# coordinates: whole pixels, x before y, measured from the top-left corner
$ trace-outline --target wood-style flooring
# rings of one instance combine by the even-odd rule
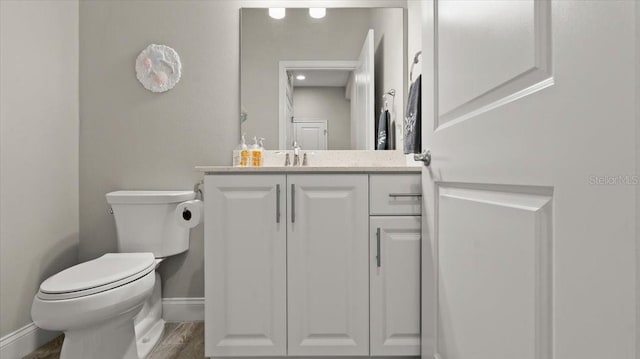
[[[160,342],[149,355],[148,359],[204,359],[204,322],[183,322],[181,323],[166,323],[164,335]],[[61,348],[64,336],[61,335],[22,359],[59,359]]]

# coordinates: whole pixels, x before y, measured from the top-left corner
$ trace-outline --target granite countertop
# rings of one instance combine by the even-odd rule
[[[195,170],[211,174],[228,174],[251,173],[420,173],[422,167],[416,166],[294,166],[274,166],[252,167],[215,166],[197,166]]]

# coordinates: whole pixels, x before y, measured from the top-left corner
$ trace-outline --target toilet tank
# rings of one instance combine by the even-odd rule
[[[162,258],[184,252],[189,249],[189,229],[179,225],[174,213],[177,206],[181,202],[194,199],[196,194],[192,191],[118,191],[106,193],[106,198],[112,209],[116,224],[118,251],[123,253],[132,252],[152,252],[156,258]]]

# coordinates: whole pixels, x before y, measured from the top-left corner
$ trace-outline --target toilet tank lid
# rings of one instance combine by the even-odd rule
[[[176,190],[172,191],[149,191],[127,190],[118,191],[107,193],[106,197],[108,204],[149,204],[172,203],[176,203],[194,199],[195,197],[195,192],[191,191],[180,191]]]

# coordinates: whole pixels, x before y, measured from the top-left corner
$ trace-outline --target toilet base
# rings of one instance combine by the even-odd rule
[[[95,359],[111,359],[115,358],[130,359],[139,359],[138,355],[134,329],[134,316],[140,310],[142,305],[139,305],[126,312],[121,314],[105,323],[101,323],[100,326],[65,331],[65,337],[61,351],[60,359],[67,359],[88,358]]]
[[[145,335],[136,339],[137,345],[137,349],[138,355],[140,359],[146,359],[151,352],[160,341],[164,333],[165,327],[164,329],[165,321],[161,319],[158,321],[156,321],[155,325],[148,330]]]
[[[152,293],[145,302],[141,311],[134,319],[135,333],[138,357],[142,359],[146,358],[157,344],[159,343],[163,335],[165,322],[162,318],[161,278],[156,270],[155,277],[155,284]]]

